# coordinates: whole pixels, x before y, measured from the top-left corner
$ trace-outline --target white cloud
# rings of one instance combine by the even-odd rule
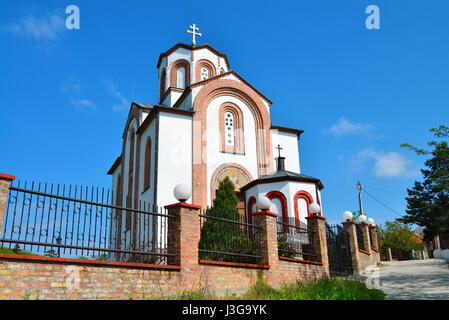
[[[80,110],[88,113],[92,113],[96,112],[97,109],[95,104],[91,101],[86,99],[71,99],[72,104],[78,108]]]
[[[337,123],[332,125],[328,132],[336,136],[341,136],[347,134],[359,134],[368,132],[372,129],[372,125],[368,124],[366,124],[354,123],[350,121],[343,117],[337,121]]]
[[[81,87],[80,83],[77,79],[71,78],[68,79],[68,80],[60,85],[60,92],[63,93],[71,93],[75,92],[76,93],[80,93],[81,91]]]
[[[372,171],[376,176],[381,178],[402,177],[411,177],[416,176],[420,171],[416,169],[409,169],[410,160],[404,158],[401,154],[392,151],[388,152],[380,151],[376,151],[372,149],[364,149],[351,157],[349,161],[349,166],[352,171],[360,171],[365,167],[365,163],[371,160],[375,160],[372,164]],[[338,158],[342,161],[346,160],[342,157]]]
[[[112,109],[115,112],[119,112],[128,109],[130,105],[130,101],[124,97],[122,93],[116,89],[115,85],[110,81],[103,81],[107,86],[109,90],[112,94],[114,96],[120,100],[120,103],[113,106]]]
[[[8,31],[12,33],[21,35],[33,38],[36,40],[56,40],[59,35],[65,30],[63,15],[56,12],[47,12],[39,16],[29,13],[25,16],[21,18],[17,22],[5,27],[4,30]]]

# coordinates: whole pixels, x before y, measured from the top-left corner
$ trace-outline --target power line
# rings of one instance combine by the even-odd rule
[[[373,189],[379,191],[386,192],[390,193],[403,194],[403,192],[395,191],[388,190],[375,187],[369,186],[370,189]]]
[[[361,189],[368,195],[383,206],[392,212],[401,217],[403,216],[396,211],[391,208],[376,198],[367,191],[366,190],[365,188]]]

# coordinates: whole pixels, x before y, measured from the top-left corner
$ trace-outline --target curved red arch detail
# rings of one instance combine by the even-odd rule
[[[254,212],[252,211],[252,207],[256,202],[256,198],[253,196],[251,196],[248,201],[247,205],[248,217],[248,223],[251,224],[252,224],[252,219]]]
[[[305,200],[307,204],[307,216],[311,216],[309,209],[310,204],[313,203],[313,197],[307,192],[303,190],[299,191],[294,195],[294,203],[295,217],[299,222],[299,214],[298,203],[298,199],[305,199]],[[319,217],[320,216],[322,216],[321,211],[320,209]],[[318,204],[320,204],[320,200],[318,198]]]

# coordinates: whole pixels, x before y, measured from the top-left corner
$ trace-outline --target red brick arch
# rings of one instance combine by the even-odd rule
[[[170,71],[170,86],[178,88],[177,77],[177,73],[178,69],[183,67],[185,70],[185,78],[184,89],[191,84],[190,83],[190,65],[188,61],[183,59],[179,60],[178,60],[171,66]]]
[[[267,192],[266,197],[271,200],[274,199],[279,199],[281,203],[282,215],[283,218],[287,218],[288,217],[288,213],[287,200],[285,196],[282,192],[278,191],[272,191],[268,193]]]
[[[207,110],[211,102],[218,97],[225,95],[229,95],[237,98],[248,106],[254,118],[256,129],[256,137],[257,159],[258,177],[264,176],[273,170],[270,129],[271,125],[270,117],[267,109],[260,97],[255,90],[244,84],[238,81],[229,79],[218,79],[207,83],[202,88],[196,96],[193,105],[194,112],[192,129],[193,137],[193,186],[198,185],[199,187],[194,189],[192,195],[193,203],[205,207],[207,206],[207,142],[206,138],[207,126]]]

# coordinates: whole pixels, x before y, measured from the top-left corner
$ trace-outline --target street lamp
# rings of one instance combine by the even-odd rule
[[[365,223],[367,219],[368,218],[364,215],[362,214],[358,217],[358,221],[361,223]]]
[[[320,205],[316,203],[311,203],[309,207],[309,212],[313,215],[317,215],[321,210]]]
[[[374,219],[370,218],[367,219],[367,224],[371,226],[375,225],[374,224]]]
[[[187,201],[191,196],[191,190],[189,186],[186,184],[183,183],[176,185],[173,191],[173,193],[175,197],[178,201],[183,202]]]
[[[352,219],[353,215],[353,213],[349,211],[345,211],[343,214],[343,219],[347,221],[350,221]]]
[[[267,197],[263,196],[259,196],[257,199],[256,203],[256,207],[261,210],[263,211],[268,210],[271,206],[271,202]]]

